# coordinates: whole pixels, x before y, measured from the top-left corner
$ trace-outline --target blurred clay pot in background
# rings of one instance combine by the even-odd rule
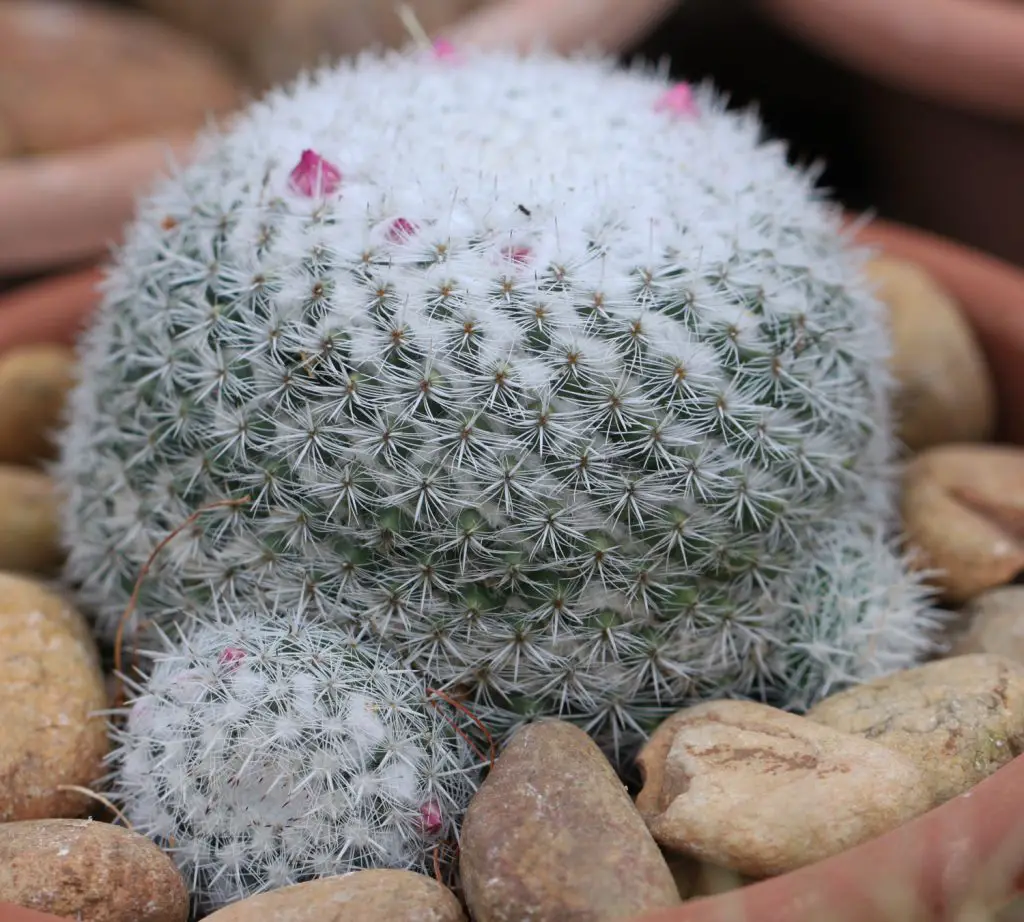
[[[958,239],[1024,266],[1024,144],[1024,4],[1003,0],[760,0],[763,10],[778,26],[864,78],[851,100],[862,150],[867,160],[874,202],[885,215]]]
[[[57,274],[13,288],[0,294],[0,356],[18,347],[44,344],[73,345],[98,303],[103,274],[100,266],[90,266],[85,268]]]
[[[188,153],[194,139],[192,131],[186,133],[116,141],[43,156],[0,160],[0,278],[22,278],[104,258],[112,245],[119,241],[125,225],[134,212],[137,195],[147,192],[157,177],[165,173],[170,163]],[[0,350],[6,345],[7,332],[0,332]]]
[[[406,43],[410,38],[397,11],[400,4],[394,0],[215,0],[131,0],[137,5],[223,49],[242,69],[253,86],[259,88],[291,79],[301,70],[317,66],[323,60],[354,53],[375,46],[395,47]],[[426,32],[431,33],[455,21],[469,11],[487,4],[490,0],[411,0],[407,3]]]
[[[147,14],[84,0],[5,0],[0,3],[0,280],[27,277],[104,257],[134,208],[134,199],[211,117],[222,117],[240,105],[246,93],[241,80],[224,57],[199,40]]]
[[[206,45],[151,16],[82,0],[3,0],[0,11],[0,155],[21,157],[66,151],[119,140],[200,128],[210,114],[233,110],[243,97],[239,80],[223,58]]]

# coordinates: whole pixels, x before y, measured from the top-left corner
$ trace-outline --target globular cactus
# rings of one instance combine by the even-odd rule
[[[889,522],[894,508],[886,317],[862,275],[862,261],[808,173],[788,166],[782,145],[764,142],[756,116],[727,110],[715,93],[595,59],[440,50],[364,56],[279,89],[203,141],[194,161],[147,197],[113,266],[100,312],[82,347],[82,373],[62,447],[69,580],[108,638],[153,547],[199,508],[228,499],[247,502],[195,522],[159,557],[139,598],[139,619],[160,625],[218,603],[244,608],[271,591],[284,607],[361,629],[463,700],[497,734],[536,714],[559,714],[580,722],[612,750],[635,738],[666,710],[696,698],[789,689],[784,653],[836,619],[859,618],[881,662],[909,663],[903,638],[890,638],[876,612],[836,607],[830,594],[806,623],[790,618],[801,572],[816,558],[821,525],[846,513]],[[916,633],[928,620],[909,614],[906,630]],[[914,582],[896,563],[884,576]]]
[[[483,765],[453,728],[457,713],[441,701],[429,701],[422,680],[379,649],[350,642],[339,628],[264,615],[201,621],[152,652],[150,672],[113,731],[112,794],[135,829],[164,845],[180,867],[200,910],[206,911],[270,888],[364,868],[407,868],[433,874],[435,848],[441,864],[453,854],[460,820]]]

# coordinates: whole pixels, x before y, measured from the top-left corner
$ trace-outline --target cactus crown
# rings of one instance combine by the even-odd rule
[[[882,314],[811,175],[788,166],[782,146],[764,143],[754,114],[729,112],[710,91],[671,87],[657,74],[618,70],[605,61],[491,53],[441,57],[369,54],[310,76],[254,105],[227,132],[208,136],[195,161],[148,197],[112,272],[100,317],[83,344],[83,382],[74,396],[60,472],[68,490],[68,575],[108,636],[144,560],[159,540],[204,503],[247,495],[251,502],[181,536],[150,575],[138,610],[157,624],[201,610],[212,601],[243,605],[268,592],[284,607],[345,623],[384,643],[444,687],[458,690],[497,732],[535,713],[571,716],[614,747],[689,698],[786,686],[794,674],[787,655],[808,629],[789,615],[822,520],[840,521],[854,541],[868,522],[891,514],[888,342]],[[831,608],[810,618],[817,625],[843,615]],[[917,647],[892,639],[898,660]]]
[[[136,829],[162,843],[177,861],[201,909],[212,909],[261,891],[324,876],[373,867],[407,868],[432,873],[433,847],[457,837],[457,824],[468,803],[480,763],[428,701],[422,681],[382,651],[351,642],[337,628],[296,623],[266,614],[199,622],[178,639],[151,653],[153,663],[123,725],[114,728],[113,794]]]

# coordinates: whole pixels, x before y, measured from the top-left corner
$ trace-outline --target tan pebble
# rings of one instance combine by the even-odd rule
[[[60,544],[58,493],[52,480],[42,472],[22,467],[0,464],[0,570],[42,574],[53,573],[64,557]]]
[[[330,877],[286,887],[237,902],[206,917],[206,922],[465,922],[465,916],[457,899],[449,890],[433,879],[410,871],[388,870],[365,870],[346,875]]]
[[[806,717],[835,729],[865,737],[913,760],[926,775],[936,805],[963,793],[1024,751],[1024,666],[997,655],[973,654],[931,662],[830,696],[811,709]]]
[[[88,820],[56,819],[0,824],[0,901],[86,922],[186,922],[189,916],[189,894],[181,877],[170,858],[148,839],[121,827]]]
[[[1024,665],[1024,586],[1013,585],[990,590],[968,603],[961,611],[961,631],[954,639],[951,652],[955,656],[975,653],[998,654]]]
[[[55,435],[62,422],[67,396],[74,383],[76,357],[73,350],[65,346],[42,344],[15,348],[0,356],[0,463],[17,464],[31,464],[53,458],[55,454]]]
[[[885,255],[869,262],[866,272],[888,310],[893,340],[892,369],[899,385],[896,404],[899,435],[909,449],[916,451],[935,445],[956,442],[979,442],[991,438],[995,424],[996,410],[995,389],[985,356],[959,304],[925,269],[914,263]]]
[[[1024,568],[1024,448],[999,445],[947,445],[923,451],[906,466],[902,487],[902,517],[906,538],[915,555],[915,566],[938,572],[933,581],[948,604],[960,605],[985,591],[1012,581]]]
[[[108,746],[105,718],[96,713],[108,707],[104,679],[86,622],[63,599],[27,578],[0,572],[0,822],[19,820],[80,816],[98,808],[95,802],[82,794],[58,789],[65,785],[89,787],[105,774],[103,762]]]
[[[878,744],[825,727],[798,716],[748,701],[720,701],[700,705],[679,713],[660,726],[638,758],[644,777],[644,788],[636,802],[655,838],[665,847],[753,878],[782,874],[843,851],[886,832],[924,812],[931,803],[924,776],[910,760]]]
[[[598,922],[627,919],[653,909],[676,905],[681,901],[670,869],[609,762],[585,732],[570,724],[552,719],[527,725],[514,734],[470,805],[462,827],[460,867],[467,905],[475,922],[562,922]]]

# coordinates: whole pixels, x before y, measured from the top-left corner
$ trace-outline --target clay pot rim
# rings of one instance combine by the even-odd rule
[[[1005,0],[846,0],[758,0],[770,18],[785,29],[840,62],[880,82],[940,104],[970,110],[987,117],[1024,123],[1024,7]]]

